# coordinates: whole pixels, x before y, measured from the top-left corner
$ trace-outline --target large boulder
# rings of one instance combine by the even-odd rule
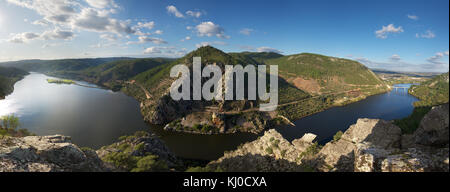
[[[381,163],[381,171],[384,172],[428,172],[437,171],[439,172],[444,171],[449,172],[449,148],[435,149],[429,150],[423,149],[409,148],[408,151],[397,154],[390,155],[385,158]]]
[[[12,137],[7,137],[0,139],[0,172],[69,172],[73,171],[80,172],[87,171],[91,172],[102,171],[109,171],[98,157],[95,152],[87,149],[83,150],[71,143],[71,138],[69,137],[58,135],[53,136],[32,136],[20,138]]]
[[[317,136],[317,135],[310,133],[306,133],[302,138],[293,140],[292,143],[297,150],[300,151],[306,151],[309,146],[313,145],[313,142]]]
[[[396,148],[400,147],[401,141],[401,129],[389,122],[383,120],[377,119],[373,119],[361,118],[363,119],[358,119],[356,124],[350,126],[348,130],[342,135],[341,139],[355,143],[359,143],[364,142],[372,144],[377,146],[380,148]]]
[[[432,108],[430,112],[424,116],[418,128],[414,134],[414,139],[416,144],[428,146],[441,147],[448,145],[449,141],[449,103],[443,105],[437,106]]]
[[[259,137],[257,140],[244,144],[234,151],[226,152],[224,156],[215,161],[210,162],[207,166],[214,168],[219,167],[225,171],[240,172],[251,172],[258,171],[269,172],[273,171],[277,172],[284,171],[305,171],[305,167],[301,166],[301,154],[310,146],[314,144],[312,142],[316,136],[313,134],[305,134],[305,136],[300,139],[296,140],[292,143],[288,141],[279,133],[274,128],[265,132],[263,136]]]
[[[316,160],[316,168],[320,171],[334,171],[349,172],[354,171],[355,165],[355,150],[357,150],[357,144],[362,143],[368,148],[367,146],[376,146],[377,149],[387,149],[400,147],[401,139],[401,129],[398,127],[386,121],[377,119],[367,119],[358,119],[356,124],[350,126],[348,130],[344,132],[341,138],[337,141],[331,141],[324,146],[317,155]],[[371,156],[366,157],[362,157],[361,161],[365,161],[366,158],[375,158]],[[360,168],[365,170],[374,168]]]
[[[357,172],[377,172],[381,171],[381,165],[383,160],[388,156],[393,153],[398,153],[399,150],[393,149],[383,149],[373,145],[365,143],[358,143],[354,152],[355,156],[354,167],[354,171]]]

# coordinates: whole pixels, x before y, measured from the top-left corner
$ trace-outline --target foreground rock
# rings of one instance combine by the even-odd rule
[[[434,108],[422,119],[419,128],[411,135],[402,135],[402,130],[391,122],[375,119],[360,119],[353,125],[337,140],[328,143],[320,149],[316,143],[312,143],[315,138],[314,134],[306,134],[301,138],[290,143],[274,130],[266,131],[263,136],[252,142],[245,144],[234,151],[225,153],[223,157],[210,163],[209,166],[219,167],[227,171],[320,171],[326,172],[330,171],[349,172],[416,172],[449,171],[449,148],[448,103]]]
[[[132,171],[136,172],[159,171],[169,171],[181,165],[181,163],[177,158],[156,135],[146,132],[137,132],[133,135],[129,136],[124,136],[119,139],[120,141],[111,145],[103,147],[96,152],[109,168],[114,171]]]
[[[425,115],[421,122],[419,127],[413,135],[415,143],[421,145],[438,147],[442,147],[449,144],[449,103],[442,105],[434,107],[427,115]]]
[[[252,142],[247,143],[241,146],[236,151],[227,152],[219,159],[210,163],[207,165],[214,168],[219,167],[225,171],[240,172],[262,172],[285,171],[305,171],[306,167],[302,167],[301,162],[302,156],[307,149],[314,144],[312,142],[316,136],[312,134],[307,134],[303,137],[301,139],[295,140],[291,143],[282,137],[282,135],[273,129],[265,132],[263,136]]]
[[[370,146],[375,145],[379,149],[386,149],[399,148],[401,143],[401,129],[394,125],[383,120],[373,119],[358,119],[357,123],[351,126],[342,136],[340,140],[327,143],[319,153],[317,156],[317,163],[315,166],[321,171],[354,171],[354,160],[355,162],[354,152],[357,148],[358,143],[362,143],[363,142]]]
[[[109,171],[107,169],[94,151],[88,150],[83,150],[71,143],[70,137],[56,135],[54,136],[32,136],[20,138],[12,137],[8,137],[0,139],[0,172],[92,172]]]

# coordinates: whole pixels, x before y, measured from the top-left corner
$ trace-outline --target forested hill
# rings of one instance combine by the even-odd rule
[[[421,100],[413,104],[416,106],[433,106],[449,102],[449,72],[442,74],[431,79],[419,85],[412,86],[409,90],[409,93],[419,98]]]
[[[323,94],[342,91],[357,90],[364,92],[370,89],[374,90],[385,86],[381,79],[376,76],[370,69],[358,62],[351,60],[308,53],[301,53],[303,54],[290,55],[263,61],[267,64],[279,66],[279,71],[280,75],[301,89],[310,93],[317,94]]]
[[[14,83],[23,78],[24,76],[28,74],[28,72],[16,68],[8,67],[0,67],[0,99],[3,99],[4,97],[12,92],[14,87]]]
[[[114,57],[112,58],[103,58],[81,59],[71,59],[49,60],[26,60],[6,62],[0,63],[0,66],[13,67],[28,71],[47,73],[47,72],[62,71],[77,71],[85,69],[91,67],[100,65],[109,62],[113,61],[130,59],[131,58],[119,57]]]

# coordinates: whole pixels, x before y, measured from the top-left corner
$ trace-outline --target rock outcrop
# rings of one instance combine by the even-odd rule
[[[218,166],[227,171],[312,171],[366,172],[414,172],[449,171],[449,157],[448,104],[435,107],[423,118],[418,129],[412,134],[402,135],[402,130],[391,122],[375,119],[360,119],[346,131],[339,140],[329,142],[319,150],[316,144],[312,143],[315,138],[315,134],[306,134],[301,138],[290,143],[274,130],[266,131],[264,135],[255,141],[245,144],[234,151],[226,153],[223,157],[210,163],[210,165]]]
[[[303,137],[291,143],[282,137],[276,130],[272,129],[265,132],[263,136],[252,142],[247,143],[237,148],[237,150],[229,152],[225,152],[224,156],[219,159],[208,164],[208,166],[215,168],[218,167],[226,171],[239,172],[256,172],[291,171],[304,171],[305,167],[301,166],[301,153],[314,143],[312,143],[316,136],[312,134],[307,134]]]
[[[433,109],[429,113],[425,115],[420,124],[418,128],[413,135],[414,136],[414,140],[416,144],[428,146],[441,147],[449,144],[449,103],[442,105],[431,108]]]
[[[155,134],[150,133],[140,131],[142,132],[136,132],[134,135],[121,137],[119,141],[108,146],[105,146],[96,151],[98,155],[112,171],[129,171],[133,168],[135,168],[137,162],[134,163],[134,165],[130,165],[130,162],[136,161],[145,157],[150,156],[155,156],[155,161],[161,162],[165,165],[167,165],[167,170],[158,170],[161,171],[167,171],[171,168],[179,166],[181,162],[167,147],[164,142],[159,139]],[[124,162],[120,159],[130,159],[125,164],[121,164]],[[117,162],[110,162],[115,161]]]
[[[375,146],[379,149],[384,149],[399,148],[401,143],[401,129],[398,127],[390,123],[383,120],[373,119],[358,119],[357,123],[353,125],[342,135],[341,139],[336,142],[330,142],[326,144],[317,156],[318,162],[316,166],[320,171],[354,171],[355,154],[354,154],[357,149],[358,144],[363,142],[367,145],[371,146]]]
[[[96,172],[109,171],[107,169],[94,151],[86,149],[82,149],[71,143],[71,138],[69,137],[58,135],[52,136],[32,136],[19,138],[15,137],[6,137],[0,140],[0,172]]]

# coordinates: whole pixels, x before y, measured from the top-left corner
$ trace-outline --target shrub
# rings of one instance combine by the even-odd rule
[[[194,167],[191,167],[187,168],[185,172],[224,172],[222,168],[220,167],[218,167],[215,169],[209,166],[202,167],[198,166]]]
[[[343,134],[343,132],[342,131],[338,131],[333,137],[333,141],[335,141],[335,142],[341,139],[341,138]]]
[[[168,168],[167,164],[163,161],[157,160],[158,158],[158,156],[154,155],[149,155],[144,157],[143,157],[138,160],[135,168],[132,169],[131,172],[141,172],[160,171],[164,171],[168,170]]]
[[[301,159],[302,158],[308,156],[312,156],[316,154],[320,151],[321,147],[316,141],[315,143],[308,147],[305,151],[301,153],[299,158]]]
[[[431,109],[431,107],[416,107],[411,115],[407,117],[402,119],[394,120],[394,124],[400,127],[402,131],[403,134],[410,134],[414,133],[417,128],[419,127],[420,123],[423,118]]]
[[[13,129],[13,130],[17,129],[20,125],[19,118],[13,114],[11,115],[2,116],[0,119],[2,121],[2,125],[3,129]]]

